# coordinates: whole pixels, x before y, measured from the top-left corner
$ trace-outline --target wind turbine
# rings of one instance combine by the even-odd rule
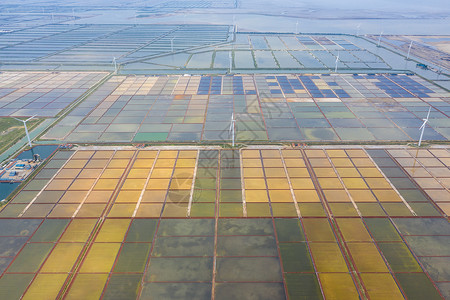
[[[423,119],[423,121],[424,121],[422,125],[419,129],[420,131],[421,129],[421,132],[418,144],[419,148],[421,145],[421,144],[424,132],[426,125],[427,124],[429,120],[429,116],[431,111],[431,107],[430,105],[429,109],[426,119]]]
[[[357,25],[357,29],[356,36],[359,36],[360,29],[361,25],[361,23]]]
[[[413,42],[412,40],[409,46],[407,57],[407,60],[409,60],[410,53],[412,46]]]
[[[378,43],[377,47],[380,47],[381,42],[381,38],[383,34],[383,32],[382,30],[379,36]]]
[[[230,75],[232,71],[232,62],[233,64],[232,59],[232,52],[230,49],[229,56],[229,71]]]
[[[171,50],[172,54],[174,51],[174,47],[173,42],[175,38],[174,36],[171,40]]]
[[[298,34],[298,28],[299,22],[297,19],[296,23],[295,34]]]
[[[230,132],[232,139],[232,147],[236,146],[235,145],[235,124],[234,113],[232,113],[230,127]]]
[[[113,63],[115,70],[115,74],[117,74],[118,68],[117,69],[117,64],[116,57],[113,57]]]
[[[338,68],[338,64],[340,53],[339,51],[338,54],[338,55],[335,62],[335,73],[337,73]]]
[[[33,116],[27,119],[28,120],[23,120],[16,118],[12,117],[15,119],[21,122],[23,122],[25,130],[26,135],[28,140],[29,147],[32,148],[31,140],[29,134],[26,123],[35,117],[37,116],[35,115],[33,115]]]

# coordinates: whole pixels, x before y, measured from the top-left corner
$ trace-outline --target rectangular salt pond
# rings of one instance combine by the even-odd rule
[[[303,66],[286,51],[273,51],[273,53],[281,69],[282,68],[302,68]]]
[[[252,48],[255,49],[259,50],[266,49],[270,49],[264,37],[260,36],[251,36],[249,37],[251,44]]]
[[[251,51],[234,51],[234,65],[236,68],[243,69],[251,69],[255,68],[253,56]]]
[[[215,53],[214,62],[214,68],[229,68],[230,64],[230,51],[221,51]]]
[[[273,56],[272,52],[266,51],[253,51],[253,55],[254,55],[257,67],[257,68],[261,69],[268,68],[272,69],[274,68],[278,68],[278,65],[275,60]]]
[[[197,69],[195,68],[204,69],[208,69],[211,67],[212,61],[213,52],[203,52],[205,53],[201,53],[193,54],[187,64],[187,67],[190,68]]]
[[[419,287],[428,297],[440,299],[447,291],[435,287],[449,280],[447,271],[436,274],[435,270],[448,256],[447,243],[450,230],[444,209],[438,210],[447,201],[418,198],[417,193],[432,195],[441,189],[429,188],[420,180],[425,172],[442,182],[448,179],[449,152],[446,148],[426,150],[400,149],[369,149],[347,147],[338,149],[329,148],[238,150],[97,150],[59,151],[39,173],[0,213],[0,254],[3,258],[0,268],[0,294],[2,298],[21,297],[53,297],[60,293],[70,298],[90,296],[98,299],[102,292],[131,299],[145,298],[149,295],[169,295],[173,298],[180,289],[199,298],[222,297],[232,295],[242,299],[255,294],[276,299],[307,297],[320,298],[341,293],[360,298],[367,290],[371,297],[399,297],[415,295]],[[412,158],[421,161],[424,169],[407,178]],[[406,185],[401,178],[417,181],[419,185]],[[435,209],[422,209],[426,204]],[[406,218],[402,211],[411,211]],[[393,204],[403,209],[392,209]]]

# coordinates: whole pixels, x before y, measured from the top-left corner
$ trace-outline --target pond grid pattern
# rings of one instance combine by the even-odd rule
[[[372,299],[439,299],[450,296],[449,241],[450,226],[448,222],[450,152],[445,148],[422,150],[403,148],[317,148],[299,149],[183,150],[85,150],[57,152],[24,188],[0,212],[1,239],[0,248],[0,297],[7,299],[167,299],[245,299],[252,297],[259,299],[358,299],[363,296]]]
[[[81,24],[50,24],[8,32],[0,33],[0,62],[13,65],[21,70],[26,62],[28,68],[31,65],[50,68],[56,68],[62,64],[77,65],[89,65],[90,70],[95,64],[111,65],[114,57],[120,62],[157,55],[171,51],[171,39],[177,36],[176,51],[185,50],[196,47],[225,42],[228,40],[230,26],[202,25],[141,25]]]
[[[241,142],[282,141],[395,141],[418,140],[420,132],[419,128],[431,107],[430,119],[424,134],[424,140],[448,140],[450,136],[449,114],[450,110],[449,93],[416,76],[395,75],[236,75],[230,76],[115,76],[97,90],[55,127],[46,134],[45,138],[76,142],[169,142],[228,141],[232,138],[229,131],[232,114],[236,121],[236,140]]]
[[[228,70],[231,66],[233,71],[239,73],[266,70],[300,70],[305,73],[309,70],[319,70],[334,71],[337,59],[339,70],[352,70],[356,73],[364,70],[370,72],[391,70],[391,67],[377,53],[373,53],[356,45],[347,38],[342,36],[271,34],[272,35],[258,34],[234,33],[232,42],[179,52],[167,51],[163,56],[141,60],[129,61],[123,65],[122,72],[126,74],[146,70],[169,70],[173,71],[190,70]],[[178,37],[173,42],[174,49],[181,50]]]
[[[104,73],[80,72],[3,72],[0,75],[0,117],[14,116],[15,117],[21,117],[37,115],[39,117],[54,117],[73,102],[76,100],[108,74]]]

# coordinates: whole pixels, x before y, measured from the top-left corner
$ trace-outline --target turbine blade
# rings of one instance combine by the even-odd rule
[[[426,119],[428,121],[430,114],[431,110],[431,106],[430,105],[429,109]]]
[[[419,129],[419,130],[423,129],[426,125],[428,121],[429,120],[424,119],[424,122]]]
[[[27,122],[32,119],[36,117],[38,115],[33,115],[33,116],[24,121],[25,122]]]

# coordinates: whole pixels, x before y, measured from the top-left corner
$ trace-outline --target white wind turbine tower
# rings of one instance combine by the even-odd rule
[[[235,145],[235,124],[234,113],[232,113],[230,127],[230,132],[232,140],[232,147],[236,146]]]
[[[338,54],[338,55],[335,62],[335,73],[337,73],[338,68],[338,64],[340,53],[339,51]]]
[[[380,47],[381,43],[381,39],[383,34],[383,32],[382,30],[379,36],[377,47]]]
[[[232,57],[232,50],[230,50],[229,55],[229,72],[231,75],[232,69],[233,60]]]
[[[25,120],[23,120],[16,118],[12,117],[15,119],[21,122],[23,122],[25,130],[26,135],[28,140],[29,147],[31,148],[32,146],[31,141],[27,127],[26,123],[32,119],[36,117],[36,115],[33,115],[33,116]]]
[[[116,57],[113,57],[113,63],[115,71],[114,70],[115,74],[117,74],[118,68],[117,69],[117,64]]]
[[[298,34],[298,28],[299,22],[297,19],[296,23],[295,34]]]
[[[409,60],[411,48],[412,48],[413,41],[412,40],[409,46],[407,57],[407,60]]]
[[[430,106],[426,119],[423,119],[423,121],[424,121],[422,125],[419,129],[420,131],[421,129],[421,132],[418,144],[419,148],[421,145],[421,144],[424,132],[426,125],[427,124],[429,120],[429,116],[431,111],[431,106]]]
[[[359,36],[360,31],[361,23],[357,25],[357,29],[356,36]]]

